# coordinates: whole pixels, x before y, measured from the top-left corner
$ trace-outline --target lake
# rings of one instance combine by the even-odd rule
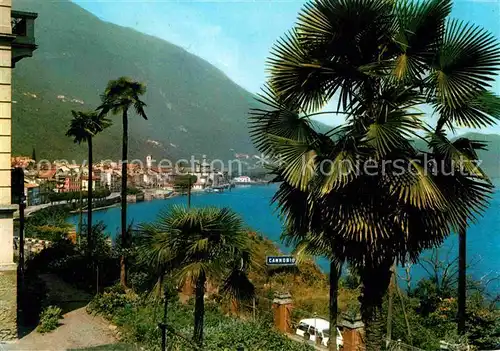
[[[221,193],[210,193],[192,194],[192,206],[208,206],[229,207],[241,215],[244,221],[249,228],[262,234],[276,243],[285,254],[291,250],[280,242],[282,226],[274,206],[269,203],[277,188],[277,185],[264,186],[240,187]],[[500,228],[500,192],[497,191],[494,195],[489,207],[480,222],[471,226],[467,234],[467,245],[468,261],[471,265],[467,272],[477,279],[490,277],[500,273],[500,236],[498,232]],[[128,209],[128,219],[135,224],[154,221],[159,211],[175,204],[186,204],[188,198],[184,196],[169,199],[129,204]],[[120,232],[120,207],[115,207],[108,209],[94,212],[94,221],[103,221],[107,227],[107,231],[114,236]],[[457,256],[458,248],[458,237],[453,234],[444,243],[440,251],[440,256],[452,259]],[[416,266],[412,271],[412,278],[417,279],[423,276],[425,271]],[[318,263],[324,271],[328,271],[328,262],[323,259],[318,259]],[[500,288],[500,283],[496,283],[488,287],[494,291]],[[69,219],[73,223],[78,223],[78,216],[74,216]]]

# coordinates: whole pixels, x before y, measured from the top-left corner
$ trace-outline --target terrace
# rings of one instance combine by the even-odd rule
[[[39,14],[29,12],[17,11],[11,11],[11,20],[13,41],[12,42],[12,68],[20,60],[26,57],[32,57],[33,53],[37,47],[35,40],[35,20]]]

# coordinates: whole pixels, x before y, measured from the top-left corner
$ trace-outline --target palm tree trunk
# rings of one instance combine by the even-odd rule
[[[342,263],[337,263],[334,259],[330,263],[330,274],[329,281],[330,285],[329,298],[329,320],[330,326],[329,335],[329,351],[337,351],[337,330],[338,300],[338,282],[340,277],[341,271]]]
[[[394,264],[391,268],[391,275],[388,292],[388,303],[387,324],[386,342],[386,346],[387,348],[388,344],[392,338],[392,321],[393,303],[393,299],[395,284],[395,277],[396,263],[394,263]]]
[[[128,122],[127,109],[124,109],[122,117],[123,128],[122,141],[122,168],[121,191],[121,233],[122,249],[128,248],[127,225],[127,184],[128,144]],[[123,249],[120,261],[120,283],[123,288],[127,288],[127,264],[124,250]]]
[[[384,296],[388,289],[391,277],[391,267],[393,263],[393,258],[389,258],[374,267],[367,267],[361,270],[361,279],[363,286],[360,298],[361,304],[361,317],[365,327],[365,332],[366,350],[375,351],[380,351],[384,345],[384,321],[382,311],[382,305]]]
[[[93,189],[92,185],[93,177],[93,171],[92,167],[93,159],[93,152],[92,137],[88,137],[88,157],[89,167],[88,182],[87,205],[87,247],[88,253],[87,253],[89,260],[91,257],[92,249],[93,245],[92,241],[92,201]]]
[[[195,295],[195,300],[194,323],[194,334],[193,338],[195,343],[200,347],[202,347],[203,341],[203,336],[204,314],[204,302],[205,286],[206,278],[204,274],[205,273],[201,273],[198,278],[196,282]]]
[[[457,327],[459,335],[464,335],[466,327],[466,227],[465,222],[459,230],[459,252],[458,275],[458,323]]]
[[[83,213],[82,186],[82,166],[80,166],[79,181],[79,230],[78,245],[80,245],[80,242],[82,234],[83,217]]]

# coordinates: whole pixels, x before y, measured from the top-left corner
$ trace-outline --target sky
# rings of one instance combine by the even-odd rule
[[[292,27],[305,1],[281,0],[269,1],[264,0],[242,1],[194,1],[180,0],[176,1],[158,0],[71,0],[105,21],[132,28],[147,34],[153,35],[169,41],[206,60],[218,68],[234,81],[252,93],[258,93],[266,80],[266,71],[265,62],[270,50],[277,39]],[[455,0],[451,17],[472,22],[487,29],[500,40],[500,0]],[[332,125],[339,124],[341,117],[327,116],[319,118],[322,122]],[[500,125],[485,131],[500,133]],[[500,84],[496,83],[495,92],[500,95]]]

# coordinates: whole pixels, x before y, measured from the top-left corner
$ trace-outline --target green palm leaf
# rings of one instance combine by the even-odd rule
[[[454,125],[471,128],[483,128],[495,125],[500,117],[500,97],[488,91],[480,91],[472,96],[466,103],[454,107],[435,101],[434,106],[440,117],[439,123],[436,129],[440,130],[442,126],[446,124],[449,128],[453,128]]]
[[[420,79],[421,72],[425,70],[432,61],[438,50],[444,33],[444,26],[446,18],[450,13],[452,5],[451,0],[433,0],[431,1],[400,1],[396,2],[394,32],[395,30],[394,42],[396,47],[393,61],[392,74],[397,80],[404,81],[414,81]]]
[[[500,55],[500,48],[496,39],[493,35],[482,28],[455,20],[450,20],[446,25],[445,35],[432,65],[432,73],[429,80],[433,85],[432,92],[440,102],[448,107],[455,108],[465,105],[468,101],[479,93],[491,87],[499,67]]]

